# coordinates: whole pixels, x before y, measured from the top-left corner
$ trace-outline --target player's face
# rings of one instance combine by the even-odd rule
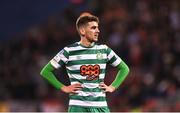
[[[88,41],[93,42],[97,42],[98,41],[98,37],[100,32],[98,27],[99,27],[97,22],[93,21],[92,22],[88,22],[84,29],[85,33],[84,31],[84,36],[86,37]]]

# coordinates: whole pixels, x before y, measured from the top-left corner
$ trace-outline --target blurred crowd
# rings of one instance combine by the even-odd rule
[[[0,88],[0,111],[63,111],[67,111],[68,103],[68,95],[58,91],[50,85],[40,75],[40,71],[45,64],[57,53],[65,46],[80,40],[75,28],[75,22],[79,14],[82,10],[89,11],[98,16],[100,20],[100,36],[99,43],[105,43],[115,51],[130,67],[130,73],[127,78],[117,91],[111,94],[107,94],[107,100],[111,110],[115,112],[120,111],[147,111],[151,112],[156,111],[180,111],[180,64],[179,60],[180,56],[180,0],[103,0],[90,0],[85,2],[82,0],[72,0],[73,5],[71,5],[53,16],[49,17],[48,21],[42,24],[33,26],[24,33],[15,35],[9,40],[0,44],[0,73],[1,77]],[[105,83],[110,84],[114,78],[117,72],[118,71],[110,66],[108,66]],[[68,78],[65,69],[63,68],[56,72],[58,78],[65,84],[69,84]]]

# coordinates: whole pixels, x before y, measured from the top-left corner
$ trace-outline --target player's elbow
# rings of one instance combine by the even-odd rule
[[[125,70],[123,71],[127,73],[127,75],[130,71],[130,70],[128,66],[125,62],[123,62],[118,66],[119,70]]]
[[[127,64],[124,64],[122,67],[122,68],[126,73],[128,75],[130,71],[130,70]]]
[[[41,70],[40,73],[41,77],[43,74],[43,70]]]
[[[130,71],[130,70],[128,66],[126,67],[127,73],[128,75]]]
[[[40,73],[40,75],[44,77],[46,72],[44,68],[43,68]]]

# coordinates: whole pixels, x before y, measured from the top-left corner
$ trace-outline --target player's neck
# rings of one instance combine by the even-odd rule
[[[80,43],[82,46],[87,47],[92,47],[94,44],[94,42],[89,42],[88,40],[81,38]]]

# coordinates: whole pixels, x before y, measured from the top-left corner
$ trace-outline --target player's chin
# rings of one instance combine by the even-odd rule
[[[96,42],[98,41],[98,38],[94,38],[93,41]]]

